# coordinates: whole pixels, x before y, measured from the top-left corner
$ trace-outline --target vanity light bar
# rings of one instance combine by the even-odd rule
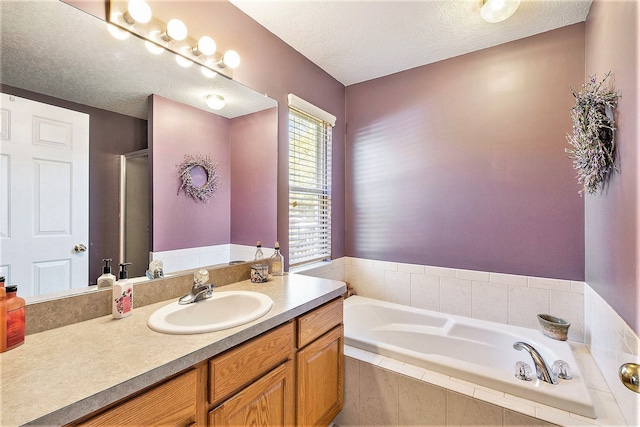
[[[235,51],[228,51],[224,54],[217,51],[215,41],[207,36],[197,39],[188,34],[186,25],[177,19],[172,19],[166,23],[151,14],[151,10],[144,0],[110,0],[109,22],[114,25],[143,39],[148,43],[170,51],[187,61],[195,63],[213,72],[233,79],[233,69],[239,65],[240,57]]]

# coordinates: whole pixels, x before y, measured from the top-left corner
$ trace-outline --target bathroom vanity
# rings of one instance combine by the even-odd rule
[[[130,318],[118,320],[103,317],[28,336],[24,347],[2,355],[2,425],[47,424],[90,426],[129,424],[146,425],[209,425],[214,426],[259,424],[264,425],[326,425],[341,411],[343,399],[343,356],[342,295],[346,288],[343,282],[288,274],[260,285],[245,281],[218,288],[221,290],[249,290],[266,293],[274,302],[274,307],[265,316],[248,324],[226,330],[196,335],[170,335],[153,332],[146,324],[149,315],[169,301],[135,309]]]

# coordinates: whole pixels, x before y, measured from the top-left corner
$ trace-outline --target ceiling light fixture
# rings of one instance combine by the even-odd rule
[[[202,36],[198,41],[197,45],[192,48],[192,53],[197,56],[201,55],[205,55],[207,56],[215,54],[216,50],[216,43],[211,37],[207,36]]]
[[[489,23],[495,23],[503,21],[512,16],[518,8],[520,4],[520,0],[482,0],[482,5],[480,13],[482,18]]]
[[[240,57],[236,51],[229,50],[225,52],[222,58],[217,65],[222,68],[228,67],[233,69],[239,66],[240,61]]]
[[[207,98],[206,102],[208,107],[214,110],[219,110],[225,107],[225,102],[223,97],[219,95],[208,95]]]
[[[180,20],[175,18],[170,20],[167,24],[165,31],[161,36],[167,43],[173,40],[180,41],[185,39],[187,35],[187,28],[185,24]]]
[[[151,20],[152,14],[151,10],[148,4],[143,0],[130,0],[127,5],[127,9],[122,15],[124,19],[128,24],[133,25],[139,23],[146,24]]]

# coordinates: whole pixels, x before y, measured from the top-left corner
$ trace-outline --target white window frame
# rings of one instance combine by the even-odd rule
[[[289,94],[289,263],[290,268],[331,259],[331,157],[332,130],[336,120],[335,116],[292,94]]]

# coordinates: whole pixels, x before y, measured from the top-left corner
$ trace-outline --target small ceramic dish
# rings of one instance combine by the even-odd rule
[[[547,336],[554,339],[563,341],[567,341],[567,336],[568,330],[571,324],[567,321],[563,319],[546,314],[538,314],[538,318],[541,328],[542,333]]]

